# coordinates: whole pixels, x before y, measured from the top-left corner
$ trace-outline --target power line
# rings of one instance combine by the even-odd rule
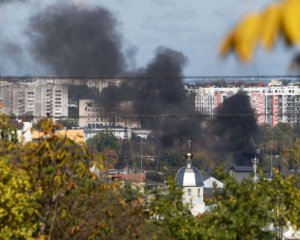
[[[22,116],[24,115],[16,116],[7,116],[11,119],[20,118],[35,118],[39,119],[44,118],[65,119],[67,118],[70,119],[95,118],[148,118],[158,118],[156,117],[165,118],[192,118],[213,117],[242,117],[263,116],[274,116],[278,117],[287,116],[291,117],[292,116],[299,116],[300,118],[300,111],[297,111],[297,112],[289,114],[290,113],[286,113],[275,115],[271,113],[253,113],[255,114],[248,113],[228,113],[209,115],[211,114],[182,114],[178,113],[170,114],[132,114],[110,115],[108,114],[104,115],[82,116],[50,116],[52,115],[44,116]]]
[[[284,79],[288,78],[293,79],[300,79],[300,75],[185,75],[181,76],[175,75],[163,75],[143,76],[139,76],[121,75],[119,76],[85,76],[81,77],[77,76],[0,76],[0,80],[10,80],[14,81],[23,80],[36,80],[38,79],[61,80],[108,80],[113,79],[118,80],[127,80],[134,79],[139,80],[156,79],[160,79],[167,78],[174,79],[178,78],[183,79],[219,79],[217,80],[224,79],[250,79],[254,80],[265,79]]]

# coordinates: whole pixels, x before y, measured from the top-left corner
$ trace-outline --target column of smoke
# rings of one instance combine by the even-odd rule
[[[212,150],[218,153],[222,158],[231,157],[236,164],[241,165],[250,165],[254,150],[254,144],[256,140],[258,132],[258,126],[255,117],[255,113],[250,103],[249,96],[243,92],[238,92],[238,93],[224,100],[223,104],[218,108],[215,119],[211,122],[211,129],[212,139],[211,143]]]
[[[182,140],[189,137],[196,138],[200,136],[199,131],[200,124],[199,119],[187,117],[189,115],[194,115],[194,107],[193,98],[189,98],[184,91],[183,80],[182,82],[183,69],[188,60],[185,57],[182,53],[166,48],[158,48],[154,59],[149,63],[145,69],[141,70],[141,76],[146,78],[145,86],[140,95],[137,108],[138,112],[141,116],[142,123],[147,127],[154,129],[156,128],[160,130],[160,138],[165,146],[169,146],[173,145],[175,139]]]
[[[57,4],[46,8],[43,12],[32,17],[30,21],[30,31],[28,31],[32,44],[31,50],[37,60],[47,66],[49,70],[59,76],[94,77],[115,76],[122,73],[125,68],[125,59],[121,51],[122,47],[121,36],[116,29],[117,21],[111,13],[107,10],[99,7],[93,8],[85,8],[76,6],[72,4]]]
[[[103,90],[99,98],[102,103],[106,104],[108,108],[113,107],[116,102],[124,100],[132,100],[136,103],[134,111],[128,114],[137,115],[143,127],[154,130],[158,134],[162,144],[165,146],[172,146],[176,139],[181,141],[189,137],[194,138],[199,138],[200,122],[195,116],[194,107],[194,100],[192,96],[187,96],[184,87],[182,79],[183,73],[183,68],[187,61],[184,55],[177,51],[168,48],[160,47],[157,50],[153,59],[144,69],[140,69],[135,73],[130,74],[141,82],[135,87],[130,86],[125,84],[120,87],[109,87]],[[129,85],[131,80],[128,80]]]

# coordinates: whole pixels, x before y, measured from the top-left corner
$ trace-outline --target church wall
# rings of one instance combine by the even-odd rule
[[[203,200],[203,187],[184,187],[183,190],[183,203],[188,204],[190,209],[191,213],[195,216],[205,211],[205,204]]]

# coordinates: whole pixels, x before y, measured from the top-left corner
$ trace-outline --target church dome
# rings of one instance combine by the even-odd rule
[[[187,161],[187,166],[185,167],[180,168],[176,176],[176,184],[179,186],[188,187],[202,187],[204,186],[203,181],[203,179],[200,171],[195,167],[191,166],[191,161],[192,155],[191,153],[187,153],[186,155]]]
[[[182,167],[177,173],[176,179],[176,183],[178,186],[182,186],[184,187],[188,186],[195,187],[200,187],[204,186],[203,181],[203,179],[200,171],[195,167],[189,167],[191,168],[186,167]]]

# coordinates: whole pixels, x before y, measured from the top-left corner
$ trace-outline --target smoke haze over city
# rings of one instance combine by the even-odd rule
[[[188,95],[184,86],[183,76],[220,75],[225,74],[234,75],[249,74],[253,75],[266,74],[284,74],[288,69],[288,61],[280,46],[266,62],[266,57],[259,50],[255,62],[242,66],[231,54],[226,61],[219,59],[217,53],[222,34],[219,30],[231,27],[224,25],[224,19],[229,18],[226,24],[236,21],[233,13],[243,10],[247,11],[259,9],[264,4],[253,0],[247,5],[233,0],[225,5],[216,6],[215,2],[204,5],[191,0],[190,5],[159,0],[151,2],[147,0],[134,4],[129,1],[61,1],[16,0],[0,2],[0,45],[0,76],[47,76],[83,78],[82,81],[90,77],[121,79],[125,81],[119,86],[110,86],[99,93],[84,86],[70,88],[70,95],[76,96],[75,100],[86,98],[94,99],[108,109],[114,109],[121,101],[133,101],[133,108],[125,114],[138,116],[142,127],[157,131],[163,146],[172,146],[177,138],[181,141],[191,138],[201,142],[202,132],[206,123],[205,114],[195,112],[193,95]],[[250,159],[244,154],[252,151],[255,143],[257,128],[255,116],[248,97],[239,93],[224,101],[218,109],[214,120],[208,126],[212,135],[210,140],[227,144],[213,148],[222,154],[230,152],[238,164]],[[247,114],[246,118],[223,117],[224,114],[234,115]],[[125,13],[130,7],[132,12]],[[296,56],[294,63],[299,64]],[[147,7],[153,10],[147,12]],[[237,8],[233,10],[230,5]],[[221,25],[216,27],[216,22]]]

